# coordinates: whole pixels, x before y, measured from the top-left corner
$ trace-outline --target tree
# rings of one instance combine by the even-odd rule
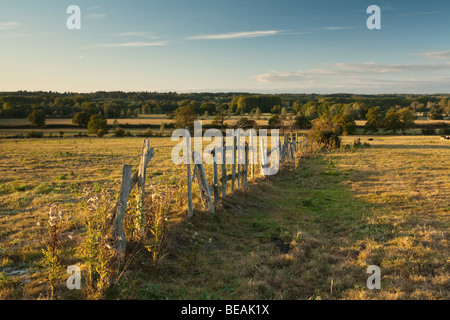
[[[14,111],[14,107],[12,103],[10,102],[6,102],[4,103],[3,103],[1,115],[3,116],[1,117],[9,117],[13,116]]]
[[[393,108],[390,108],[387,112],[385,116],[383,121],[383,125],[386,130],[392,130],[395,135],[396,131],[401,129],[402,128],[402,124],[400,120],[400,116],[398,112]]]
[[[245,117],[241,117],[237,122],[236,121],[235,128],[247,129],[252,128],[257,129],[257,124],[255,120],[249,119]]]
[[[443,113],[441,108],[433,108],[431,111],[430,119],[433,120],[443,120]]]
[[[83,128],[87,128],[90,119],[90,115],[83,111],[76,113],[72,121],[73,124]]]
[[[192,105],[188,105],[177,108],[175,111],[175,116],[176,120],[175,125],[176,128],[184,128],[188,127],[192,128],[194,124],[194,122],[197,118],[194,109]]]
[[[277,115],[281,113],[281,108],[278,104],[277,106],[272,107],[270,112],[272,113],[270,114]]]
[[[31,126],[36,127],[44,127],[46,118],[44,112],[40,109],[35,108],[32,111],[28,116],[27,118],[31,125]]]
[[[255,113],[255,118],[256,120],[260,120],[261,114],[261,112],[259,108],[256,108]]]
[[[275,129],[279,129],[283,127],[283,123],[282,118],[278,115],[273,115],[268,121],[269,128],[270,127]]]
[[[356,131],[356,124],[354,120],[352,115],[348,113],[343,113],[345,114],[338,115],[333,118],[333,122],[336,124],[341,126],[344,135],[350,135],[355,133]]]
[[[230,112],[230,108],[227,104],[223,104],[221,105],[216,107],[215,113],[215,117],[213,122],[211,123],[215,126],[220,126],[222,130],[225,126],[225,121],[228,117],[229,119]]]
[[[87,128],[88,126],[88,133],[91,134],[95,134],[100,137],[99,133],[104,135],[108,133],[107,121],[103,116],[99,115],[93,115],[92,117],[91,115]]]
[[[399,115],[400,120],[401,124],[401,129],[403,134],[407,129],[413,128],[415,126],[415,122],[414,121],[416,118],[413,112],[413,111],[408,108],[403,108],[397,111],[397,112]]]
[[[373,107],[368,109],[368,111],[366,115],[367,122],[366,122],[364,130],[369,131],[373,133],[378,131],[383,125],[383,115],[380,107]]]
[[[304,116],[300,114],[298,114],[295,118],[295,126],[299,129],[307,129],[311,128],[311,123],[309,119]]]

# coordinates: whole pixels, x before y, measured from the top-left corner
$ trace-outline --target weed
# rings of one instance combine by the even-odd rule
[[[42,251],[44,256],[42,262],[42,266],[48,270],[48,273],[46,277],[46,281],[49,286],[49,298],[53,300],[54,296],[55,286],[61,281],[63,268],[61,264],[60,257],[61,253],[60,244],[60,237],[61,229],[62,225],[63,213],[55,204],[50,209],[48,216],[48,231],[49,239],[50,240],[46,241],[45,247]]]

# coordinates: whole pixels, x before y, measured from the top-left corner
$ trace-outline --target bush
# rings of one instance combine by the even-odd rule
[[[235,127],[236,128],[248,129],[251,128],[257,129],[258,128],[257,124],[255,120],[249,119],[245,117],[242,117],[236,122]]]
[[[359,137],[358,139],[354,140],[353,144],[348,144],[343,147],[346,150],[352,150],[366,148],[370,148],[371,146],[369,143],[365,142],[366,143],[361,143],[361,141]]]
[[[30,138],[43,138],[44,136],[43,132],[41,132],[31,131],[27,133],[27,137]]]
[[[100,129],[99,129],[96,134],[97,134],[97,136],[101,138],[102,137],[104,136],[106,132],[104,131],[106,130]]]
[[[450,135],[450,128],[442,128],[441,130],[440,128],[440,133],[444,135]]]
[[[338,127],[333,125],[330,119],[323,117],[312,121],[312,127],[310,135],[316,142],[322,145],[327,148],[331,149],[340,148],[341,140],[339,133],[343,131],[341,126]]]
[[[421,129],[422,134],[425,135],[435,135],[435,128],[431,127],[425,127]]]
[[[283,125],[283,123],[281,117],[278,115],[273,115],[270,119],[269,117],[268,123],[269,127],[275,129],[280,129]]]
[[[125,130],[122,128],[118,127],[115,129],[115,133],[114,133],[116,137],[124,137],[125,135]]]
[[[149,128],[148,127],[144,134],[145,137],[152,137],[153,133],[151,129]]]

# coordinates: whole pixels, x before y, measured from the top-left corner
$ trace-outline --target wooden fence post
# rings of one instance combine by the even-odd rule
[[[253,132],[254,131],[250,131],[250,144],[252,147],[252,151],[251,158],[252,156],[251,170],[252,180],[254,180],[255,170],[255,153],[257,153],[257,142],[256,145],[256,149],[255,146]]]
[[[264,145],[264,139],[260,139],[260,158],[261,174],[265,177],[264,169],[266,168],[267,164],[266,162],[267,158],[267,154],[266,149]]]
[[[218,178],[218,166],[217,161],[218,157],[217,154],[218,149],[216,148],[214,148],[213,153],[214,151],[213,166],[213,182],[214,200],[214,204],[217,204],[219,200]]]
[[[145,185],[146,169],[154,154],[154,149],[150,148],[149,139],[145,139],[143,144],[140,162],[138,169],[137,184],[138,191],[137,192],[137,210],[140,216],[140,221],[137,225],[141,224],[142,233],[144,237],[145,229],[145,222],[146,224],[145,217]]]
[[[187,183],[188,211],[188,215],[190,218],[193,217],[193,211],[192,190],[192,182],[191,171],[191,167],[190,148],[191,150],[190,143],[190,136],[189,127],[187,127],[186,130],[186,148],[187,152],[186,157],[187,177]]]
[[[249,153],[249,146],[246,141],[245,146],[245,163],[244,167],[245,171],[244,176],[244,182],[243,184],[246,189],[248,186],[248,171]]]
[[[231,192],[233,192],[235,187],[236,169],[236,140],[237,140],[236,136],[233,137],[232,156],[232,177]]]
[[[131,181],[132,165],[124,165],[123,168],[122,179],[120,191],[119,198],[117,206],[117,211],[114,222],[113,229],[114,248],[116,252],[117,257],[119,261],[123,261],[125,253],[126,245],[126,240],[123,228],[124,220],[124,216],[126,211],[128,199],[131,189]]]
[[[222,156],[222,196],[225,197],[226,197],[227,185],[227,181],[226,162],[226,141],[224,137],[223,141]]]
[[[214,214],[214,204],[212,201],[210,189],[207,183],[206,175],[204,169],[203,164],[195,164],[196,161],[195,161],[197,157],[200,157],[197,152],[193,151],[192,156],[193,161],[195,168],[194,170],[197,180],[200,191],[201,197],[202,202],[207,209],[209,207],[210,211]]]
[[[236,161],[237,163],[237,188],[239,189],[241,188],[241,184],[242,172],[241,173],[242,166],[241,162],[242,154],[242,149],[240,144],[241,142],[240,129],[237,129],[236,145],[237,153]]]

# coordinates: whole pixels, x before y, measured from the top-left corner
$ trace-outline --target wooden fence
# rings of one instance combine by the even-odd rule
[[[193,183],[197,182],[202,205],[214,215],[215,207],[221,198],[227,197],[228,182],[231,182],[231,193],[236,189],[247,188],[250,168],[252,180],[255,178],[256,168],[255,156],[257,149],[257,145],[245,141],[241,142],[240,134],[234,137],[234,143],[228,147],[224,138],[221,148],[214,148],[211,153],[213,159],[211,184],[208,184],[205,168],[198,153],[194,150],[190,155],[192,160],[193,172],[191,166],[191,161],[186,161],[186,169],[188,214],[190,218],[194,215],[193,202]],[[126,242],[124,227],[124,221],[129,195],[137,184],[137,210],[141,220],[139,226],[145,226],[145,200],[146,170],[154,154],[154,148],[150,148],[149,140],[145,139],[143,144],[140,162],[137,169],[133,174],[131,165],[123,165],[122,178],[119,197],[111,213],[112,234],[114,246],[119,261],[123,260],[125,254]],[[270,165],[269,158],[276,151],[280,164],[287,162],[296,163],[296,156],[299,150],[307,148],[313,141],[309,145],[307,136],[301,142],[297,134],[290,133],[284,135],[282,144],[281,139],[268,151],[264,140],[260,139],[260,164],[261,172],[264,176],[264,170]],[[227,151],[231,153],[231,173],[227,173],[227,163],[226,159]],[[191,150],[191,144],[190,137],[186,137],[186,150]],[[221,177],[219,177],[218,162],[221,162]],[[222,161],[218,161],[220,155]],[[254,137],[250,136],[251,142]]]

